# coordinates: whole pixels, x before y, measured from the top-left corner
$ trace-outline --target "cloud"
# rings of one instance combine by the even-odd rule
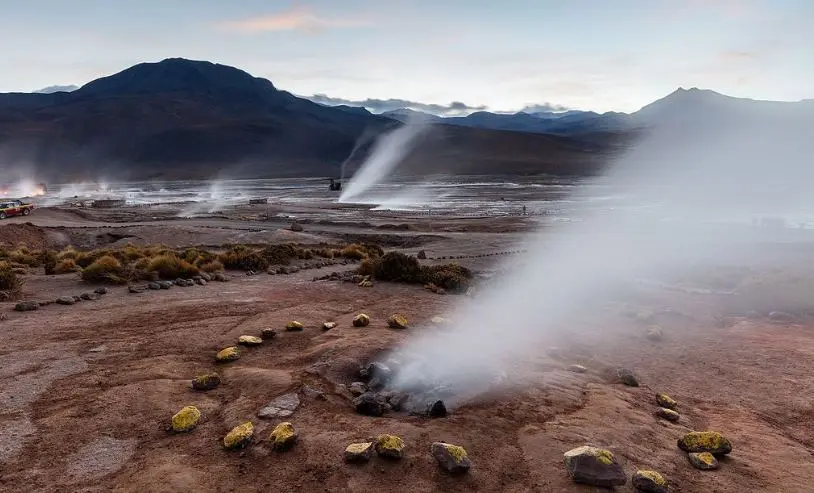
[[[305,97],[319,104],[331,106],[343,105],[359,107],[363,107],[374,113],[381,113],[406,108],[414,110],[433,114],[441,116],[459,116],[488,109],[486,105],[471,106],[465,103],[458,101],[454,101],[446,105],[418,102],[400,99],[378,99],[352,100],[330,97],[324,94],[317,94]]]
[[[58,92],[71,92],[79,89],[79,86],[73,85],[55,85],[53,86],[49,86],[32,92],[36,93],[47,94]]]
[[[552,112],[562,112],[567,111],[572,108],[570,108],[562,105],[546,102],[545,103],[529,104],[523,107],[520,111],[527,113]]]
[[[758,55],[756,53],[744,51],[726,51],[719,54],[719,58],[723,61],[746,61],[758,59]]]
[[[304,31],[313,33],[332,28],[345,28],[369,26],[371,22],[360,18],[336,18],[322,17],[313,13],[310,9],[303,7],[296,7],[275,14],[222,23],[220,27],[226,30],[247,33],[271,32],[280,31]]]

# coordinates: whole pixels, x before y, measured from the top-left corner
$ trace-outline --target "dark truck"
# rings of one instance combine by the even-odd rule
[[[0,200],[0,219],[5,219],[5,218],[19,215],[28,216],[34,208],[34,204],[16,200]]]

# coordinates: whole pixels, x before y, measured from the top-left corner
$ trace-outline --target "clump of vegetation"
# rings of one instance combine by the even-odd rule
[[[364,276],[369,276],[374,275],[374,269],[375,263],[370,259],[364,259],[361,263],[357,269],[357,273]]]
[[[357,260],[363,260],[369,257],[361,246],[357,244],[351,244],[341,249],[341,256],[347,258]]]
[[[38,255],[34,254],[26,248],[23,247],[10,253],[8,258],[13,262],[29,267],[38,267],[42,264]]]
[[[91,250],[86,252],[82,252],[78,253],[75,259],[76,264],[83,268],[86,268],[92,264],[97,260],[103,257],[108,256],[116,257],[111,255],[110,251],[106,249],[98,249],[96,250]]]
[[[193,265],[174,254],[165,254],[153,258],[149,264],[147,270],[158,274],[159,278],[165,279],[190,278],[199,274],[199,268]]]
[[[226,268],[231,269],[258,271],[263,271],[267,269],[270,264],[263,254],[244,245],[235,245],[227,251],[218,256],[218,259]]]
[[[64,274],[76,272],[80,270],[80,269],[76,264],[74,260],[70,258],[66,258],[58,262],[54,269],[54,274]]]
[[[362,275],[373,275],[377,280],[384,281],[425,284],[438,286],[449,292],[457,293],[464,292],[471,285],[472,273],[469,269],[454,263],[428,266],[421,266],[416,258],[399,252],[390,252],[378,258],[365,260],[360,266],[357,272]]]
[[[267,246],[262,249],[262,255],[269,265],[286,265],[290,264],[291,259],[299,257],[297,248],[289,244],[280,244],[276,245],[271,245]]]
[[[207,262],[200,265],[199,268],[201,271],[209,273],[215,272],[219,272],[224,270],[224,266],[221,262],[217,260],[212,260],[214,261]]]
[[[422,282],[422,270],[416,258],[399,252],[390,252],[373,261],[373,274],[376,280],[411,283],[417,283]]]
[[[110,255],[105,255],[98,258],[89,265],[83,269],[81,276],[83,280],[88,282],[103,283],[123,284],[128,281],[128,277],[126,270],[116,258]]]
[[[51,275],[55,274],[55,269],[57,264],[57,260],[56,255],[52,250],[45,249],[40,252],[39,257],[40,262],[44,266],[44,270],[46,275]]]
[[[0,300],[8,300],[18,298],[22,293],[23,282],[9,262],[4,261],[0,261]]]
[[[426,266],[422,266],[422,275],[424,283],[430,283],[440,287],[449,292],[456,293],[464,292],[471,286],[472,273],[469,269],[454,263],[440,265]]]
[[[69,246],[61,251],[57,255],[57,260],[61,261],[67,259],[75,260],[79,254],[73,247]]]

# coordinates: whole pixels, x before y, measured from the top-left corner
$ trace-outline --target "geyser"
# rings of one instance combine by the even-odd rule
[[[808,189],[814,178],[814,168],[810,167],[812,117],[777,113],[730,117],[709,114],[699,121],[677,121],[654,130],[595,182],[630,194],[633,206],[604,212],[583,212],[574,222],[560,223],[530,237],[523,270],[482,291],[476,300],[464,302],[449,316],[454,323],[446,330],[426,331],[389,355],[396,373],[391,388],[408,392],[432,392],[441,386],[451,397],[444,401],[452,406],[501,385],[523,384],[523,366],[530,363],[566,332],[573,337],[583,314],[597,311],[618,293],[619,288],[636,279],[669,275],[688,270],[703,262],[723,262],[737,256],[749,262],[778,231],[749,226],[751,216],[758,213],[796,213],[814,217],[814,199]]]

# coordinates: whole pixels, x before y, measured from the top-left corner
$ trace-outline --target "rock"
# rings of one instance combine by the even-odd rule
[[[428,405],[427,412],[427,416],[431,418],[439,418],[446,417],[447,413],[447,410],[443,401],[438,400],[433,403]]]
[[[373,442],[363,442],[359,443],[353,443],[347,446],[344,453],[344,458],[347,463],[361,463],[368,462],[372,457],[374,450]]]
[[[610,451],[590,446],[583,446],[571,450],[563,454],[567,471],[572,480],[577,483],[609,488],[626,484],[627,478],[624,470]]]
[[[404,393],[400,392],[389,392],[386,398],[387,403],[389,404],[392,410],[396,411],[400,411],[409,398],[409,394]]]
[[[731,442],[721,434],[713,431],[705,431],[703,432],[692,432],[688,433],[678,440],[677,444],[680,449],[686,452],[708,452],[714,455],[724,455],[730,453],[732,449]]]
[[[253,424],[251,422],[247,422],[233,428],[223,439],[224,448],[231,450],[245,447],[252,439],[254,430]]]
[[[218,282],[228,282],[228,278],[225,274],[221,273],[216,273],[212,276],[212,280]]]
[[[465,449],[459,446],[442,442],[436,442],[431,445],[431,453],[441,467],[450,473],[459,474],[467,472],[471,466],[471,462]]]
[[[369,364],[369,366],[359,373],[364,378],[368,378],[368,388],[375,390],[380,390],[387,386],[392,378],[393,374],[392,370],[387,366],[379,362],[374,362]]]
[[[128,287],[128,292],[131,294],[138,294],[142,293],[144,289],[140,287],[132,285],[131,285],[129,286]]]
[[[62,305],[72,305],[76,303],[76,300],[71,296],[63,296],[56,299],[55,303]]]
[[[238,338],[238,344],[246,346],[257,346],[262,344],[263,340],[259,337],[248,335],[243,335]]]
[[[431,321],[433,324],[440,325],[447,325],[451,324],[451,320],[448,319],[440,316],[434,316],[436,317],[432,317]]]
[[[359,283],[358,284],[359,287],[368,288],[373,287],[373,285],[372,281],[368,280],[364,280]]]
[[[89,301],[94,301],[99,299],[100,295],[96,293],[92,292],[85,292],[87,293],[82,293],[80,296],[81,299]]]
[[[285,330],[290,332],[291,331],[302,331],[303,329],[303,324],[297,321],[291,321],[286,324]]]
[[[354,327],[367,327],[370,323],[370,317],[363,313],[355,316],[353,319],[352,323]]]
[[[41,301],[37,301],[37,302],[40,307],[47,306],[54,303],[50,300],[39,300]]]
[[[99,353],[103,352],[107,350],[107,346],[105,345],[98,345],[100,346],[96,346],[88,350],[89,352],[94,353]]]
[[[619,368],[617,371],[617,376],[620,382],[627,386],[638,387],[639,383],[633,372],[627,369],[623,368]]]
[[[159,284],[160,289],[165,290],[171,289],[171,288],[173,284],[171,281],[157,281],[158,286]]]
[[[38,310],[40,306],[39,302],[35,301],[23,301],[15,304],[14,310],[20,312],[33,311]]]
[[[272,445],[272,449],[278,451],[284,451],[289,449],[297,442],[298,435],[293,426],[290,422],[284,422],[277,425],[271,433],[269,439]]]
[[[234,346],[223,349],[216,354],[216,362],[222,363],[225,362],[229,362],[237,360],[240,356],[238,348]]]
[[[201,286],[205,286],[207,283],[207,281],[201,278],[200,278],[193,281],[197,284]]]
[[[197,376],[193,378],[191,384],[193,389],[196,390],[204,391],[213,389],[220,385],[221,381],[220,376],[216,373],[210,373],[208,374],[202,374]]]
[[[74,302],[78,302],[82,301],[82,298],[80,296],[74,295],[72,297],[74,301]]]
[[[352,382],[348,388],[351,393],[358,396],[364,394],[367,390],[367,385],[362,382]]]
[[[691,464],[696,468],[702,470],[713,470],[718,469],[719,463],[717,459],[711,453],[707,452],[702,452],[698,453],[688,453],[688,458]]]
[[[680,418],[680,414],[675,411],[667,408],[659,408],[655,413],[656,416],[671,422],[678,422]]]
[[[668,483],[661,474],[655,471],[645,470],[640,470],[632,475],[632,486],[637,493],[668,493]]]
[[[394,459],[399,459],[403,458],[405,445],[402,439],[398,436],[386,434],[381,434],[376,439],[375,446],[375,450],[378,455],[383,458]]]
[[[279,267],[276,272],[279,275],[284,275],[288,274],[288,269],[285,267]]]
[[[326,331],[334,328],[338,325],[334,322],[324,322],[322,325],[322,329]]]
[[[675,410],[677,406],[677,402],[665,393],[657,393],[656,396],[656,403],[661,407],[673,410]]]
[[[304,230],[303,229],[302,225],[295,221],[291,223],[290,229],[291,231],[296,232],[301,232]]]
[[[290,393],[278,397],[271,401],[264,407],[258,411],[257,416],[264,419],[282,418],[291,416],[301,403],[297,394],[298,393]]]
[[[768,314],[768,318],[772,321],[782,323],[794,323],[798,321],[798,317],[793,314],[787,312],[779,311],[772,311]]]
[[[326,396],[325,396],[324,392],[314,388],[307,385],[303,385],[303,386],[300,390],[304,397],[311,399],[326,400]]]
[[[263,328],[261,332],[261,337],[263,340],[267,340],[274,339],[276,336],[276,332],[274,329],[268,328]]]
[[[99,287],[94,290],[94,293],[101,295],[104,295],[108,293],[108,289],[104,287]]]
[[[161,285],[157,282],[150,282],[147,284],[147,288],[151,290],[159,290],[161,289]]]
[[[354,399],[353,404],[357,413],[368,416],[379,417],[383,415],[385,411],[384,403],[380,400],[376,394],[372,392],[366,392]]]
[[[663,329],[659,326],[650,326],[647,330],[645,336],[648,339],[652,341],[659,341],[663,340]]]
[[[427,258],[425,250],[420,250],[417,254],[417,258],[422,260]]]
[[[254,276],[255,274],[255,272],[251,270],[249,270],[245,272],[246,277],[247,276]]]
[[[400,314],[395,314],[388,318],[388,327],[395,329],[404,329],[408,328],[408,321],[406,317]]]
[[[199,277],[203,280],[207,282],[212,281],[212,277],[209,273],[205,272],[201,272],[199,275]]]
[[[587,368],[581,365],[575,364],[568,366],[568,371],[570,371],[576,373],[583,373],[587,372]]]
[[[177,433],[190,431],[196,427],[201,416],[201,412],[194,406],[186,406],[172,417],[172,431]]]

